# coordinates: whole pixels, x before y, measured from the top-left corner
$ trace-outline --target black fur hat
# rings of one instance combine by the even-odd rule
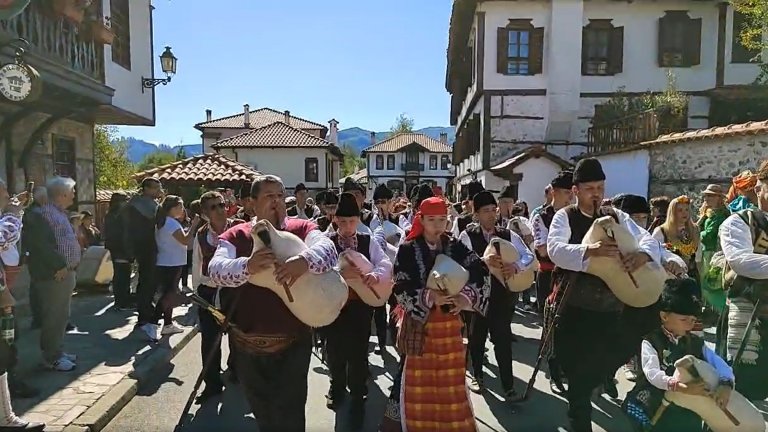
[[[601,164],[597,158],[585,158],[581,160],[580,159],[575,168],[573,176],[573,183],[575,184],[593,182],[605,180],[606,177]]]
[[[561,189],[565,189],[570,190],[573,185],[573,171],[565,170],[558,173],[556,177],[552,180],[550,184],[552,188]]]
[[[349,217],[360,216],[360,209],[354,196],[350,193],[345,192],[341,194],[335,215],[338,217]]]
[[[666,280],[664,284],[664,289],[659,302],[661,311],[676,313],[676,314],[690,316],[699,316],[702,311],[702,306],[700,301],[696,294],[698,290],[697,282],[691,278],[686,277],[679,279],[675,278]]]
[[[394,195],[392,191],[388,188],[386,184],[379,184],[374,191],[373,196],[374,201],[381,199],[392,199]]]
[[[489,205],[497,205],[497,202],[492,193],[488,191],[483,191],[474,195],[472,199],[474,211],[476,212],[482,207]]]
[[[365,194],[365,188],[363,185],[349,177],[347,177],[344,182],[342,188],[342,192],[347,192],[355,190],[357,190]]]
[[[639,195],[629,194],[620,194],[612,198],[612,206],[628,214],[646,214],[650,213],[650,207],[645,197]]]

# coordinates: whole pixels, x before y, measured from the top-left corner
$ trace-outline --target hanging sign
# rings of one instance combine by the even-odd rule
[[[10,63],[0,67],[0,94],[7,99],[13,102],[21,102],[26,100],[33,96],[38,77],[35,71],[25,64]]]

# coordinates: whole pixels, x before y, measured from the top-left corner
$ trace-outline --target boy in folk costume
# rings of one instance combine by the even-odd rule
[[[252,223],[245,223],[232,227],[219,236],[219,245],[208,267],[210,281],[226,290],[238,289],[236,305],[231,320],[253,343],[239,342],[235,350],[236,365],[239,379],[261,431],[305,431],[305,408],[307,396],[307,380],[312,346],[310,328],[293,315],[279,296],[268,288],[255,286],[248,282],[249,275],[274,266],[276,283],[290,285],[307,272],[318,274],[326,272],[337,265],[337,251],[332,241],[317,229],[317,224],[308,220],[287,217],[284,197],[286,189],[278,176],[263,175],[254,180],[251,190],[256,218],[268,220],[276,229],[292,233],[304,241],[308,249],[280,264],[276,263],[274,254],[267,248],[253,252]]]
[[[673,404],[663,405],[664,393],[668,391],[680,392],[693,396],[711,396],[721,408],[727,406],[734,384],[733,372],[726,362],[707,346],[702,338],[691,333],[701,311],[701,303],[691,292],[696,289],[689,285],[696,284],[695,280],[686,277],[681,279],[670,279],[665,282],[665,287],[660,300],[660,311],[661,325],[645,336],[641,344],[642,372],[635,386],[628,394],[625,402],[622,407],[639,430],[657,432],[702,431],[702,418],[694,412]],[[674,363],[687,355],[691,355],[710,364],[716,371],[719,377],[719,385],[714,389],[708,389],[702,380],[682,384],[674,376],[675,368]]]
[[[489,332],[493,343],[503,391],[505,397],[512,398],[517,395],[513,387],[514,380],[512,366],[512,337],[511,326],[512,314],[511,303],[516,293],[512,293],[500,282],[495,277],[489,276],[490,286],[489,306],[486,316],[475,316],[469,333],[470,356],[472,360],[472,380],[469,387],[472,392],[480,393],[485,389],[482,369],[486,342]],[[478,224],[472,224],[460,234],[459,241],[482,257],[491,239],[497,237],[512,242],[522,258],[517,263],[502,263],[500,255],[494,255],[484,260],[487,266],[501,269],[506,277],[527,269],[534,263],[534,256],[518,235],[508,229],[495,226],[497,207],[496,201],[490,192],[484,191],[473,196],[473,206]]]
[[[219,289],[210,279],[208,271],[208,266],[215,253],[218,242],[218,236],[233,226],[245,222],[238,219],[227,218],[225,200],[220,192],[210,191],[203,194],[200,199],[201,214],[203,219],[206,223],[199,229],[193,242],[191,275],[193,287],[196,287],[197,294],[211,304],[216,305],[220,304]],[[204,378],[205,388],[196,401],[201,404],[212,397],[222,393],[224,385],[221,378],[221,346],[215,346],[220,326],[211,313],[203,309],[199,309],[199,320],[201,339],[201,358],[204,365],[213,349],[216,353],[212,359]],[[232,370],[229,372],[234,373],[233,362],[229,360],[229,365]],[[230,358],[234,359],[234,354],[230,354]]]
[[[366,194],[366,190],[364,186],[348,177],[345,181],[342,187],[342,192],[349,192],[355,197],[359,208],[361,209],[360,214],[360,219],[361,225],[364,225],[369,228],[373,219],[373,213],[369,210],[364,208],[363,206]],[[358,229],[358,231],[364,232],[365,230]]]
[[[455,238],[458,238],[461,232],[465,230],[468,225],[474,221],[474,211],[472,207],[472,199],[474,195],[485,190],[484,186],[478,180],[472,180],[461,188],[461,197],[462,201],[467,203],[467,212],[459,216],[453,223],[451,231]]]
[[[568,415],[572,430],[576,432],[591,431],[591,395],[593,390],[605,381],[605,377],[627,361],[640,343],[643,328],[642,323],[630,323],[623,316],[625,307],[601,278],[585,273],[591,257],[601,256],[621,259],[616,242],[608,239],[592,244],[581,244],[583,238],[597,217],[611,216],[638,240],[640,251],[623,256],[624,270],[633,272],[650,261],[659,262],[659,244],[644,230],[636,225],[625,212],[599,206],[604,197],[605,175],[599,160],[592,158],[579,160],[573,175],[574,190],[578,203],[557,211],[551,223],[547,243],[547,253],[556,267],[557,290],[563,290],[563,307],[560,320],[554,332],[554,345],[555,353],[568,380]]]
[[[388,220],[392,223],[407,231],[410,229],[411,225],[408,221],[406,215],[398,214],[392,212],[394,193],[384,184],[379,184],[374,191],[373,199],[377,212],[372,221],[370,227],[373,230],[381,226],[384,220]]]
[[[508,222],[513,216],[512,211],[516,201],[515,191],[512,186],[506,184],[502,189],[498,197],[498,214],[497,225],[501,227],[508,227]]]
[[[362,301],[354,290],[350,290],[349,300],[342,310],[338,318],[323,331],[327,339],[328,364],[330,371],[330,388],[327,397],[327,407],[334,410],[345,396],[348,386],[351,394],[351,425],[354,430],[362,427],[364,416],[364,403],[367,392],[368,364],[368,342],[373,308]],[[351,266],[346,268],[342,275],[347,281],[358,277],[368,284],[377,284],[392,277],[392,264],[376,241],[370,235],[357,233],[356,229],[360,216],[360,210],[353,195],[343,192],[334,219],[338,228],[336,232],[328,235],[339,253],[352,249],[364,255],[374,266],[373,272],[366,274],[362,274]]]
[[[322,213],[323,215],[314,220],[321,232],[326,232],[331,225],[333,220],[339,200],[339,198],[336,192],[332,190],[329,190],[318,193],[318,201],[320,205]]]
[[[725,313],[727,317],[727,358],[733,365],[737,380],[736,389],[747,398],[753,400],[761,400],[768,397],[768,159],[761,164],[756,176],[754,191],[758,208],[742,210],[728,217],[720,227],[720,244],[727,263],[724,280],[724,287],[729,290]],[[743,344],[743,351],[737,359],[735,357]]]
[[[544,316],[544,328],[548,328],[550,323],[554,316],[555,298],[551,295],[553,287],[552,273],[556,265],[550,260],[547,250],[547,242],[550,226],[556,212],[572,203],[573,197],[573,173],[569,171],[561,171],[550,183],[549,188],[551,201],[543,206],[532,218],[532,227],[534,239],[534,249],[539,262],[539,270],[537,274],[536,282],[538,309]],[[548,352],[548,366],[550,378],[550,388],[555,393],[565,393],[565,387],[563,383],[561,369],[553,352]]]
[[[489,288],[485,283],[488,272],[479,257],[462,243],[446,234],[447,206],[441,198],[433,197],[422,201],[407,241],[400,246],[395,264],[394,291],[399,304],[397,313],[400,317],[398,347],[404,358],[400,375],[395,381],[380,431],[473,431],[477,430],[466,386],[465,373],[465,349],[462,341],[460,312],[472,310],[484,314],[488,306]],[[424,286],[438,254],[445,254],[469,271],[469,281],[458,295],[447,296]]]

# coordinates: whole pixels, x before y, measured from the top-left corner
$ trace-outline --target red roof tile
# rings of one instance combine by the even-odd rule
[[[255,110],[249,112],[250,129],[256,129],[277,122],[285,122],[285,113],[266,107]],[[232,128],[237,129],[242,128],[246,128],[244,124],[244,112],[196,124],[195,128],[199,129],[208,128]],[[309,129],[314,130],[323,129],[327,130],[327,126],[291,115],[289,115],[290,119],[290,125],[299,129]]]
[[[211,145],[212,148],[273,148],[296,147],[308,148],[327,147],[335,147],[332,143],[316,136],[281,122],[275,122],[256,129],[249,130],[237,135],[220,140]]]
[[[452,147],[447,144],[421,133],[401,133],[387,138],[380,142],[368,147],[363,150],[364,153],[369,152],[381,152],[390,153],[397,152],[409,145],[415,143],[423,147],[429,152],[442,153],[448,153],[452,152]]]
[[[768,133],[768,120],[759,122],[751,122],[740,124],[733,124],[725,126],[679,132],[660,136],[656,139],[642,143],[644,145],[652,145],[657,144],[720,138],[736,136],[764,134]]]
[[[222,182],[226,183],[233,182],[252,181],[261,173],[244,164],[232,160],[220,154],[211,153],[192,157],[137,173],[132,177],[138,181],[146,177],[153,176],[163,181],[211,182]]]

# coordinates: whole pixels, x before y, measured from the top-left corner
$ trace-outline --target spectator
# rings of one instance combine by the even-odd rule
[[[80,214],[81,218],[80,231],[83,241],[85,249],[92,246],[100,245],[102,241],[102,236],[100,231],[94,224],[93,214],[89,211],[82,211]]]
[[[192,265],[193,245],[194,241],[190,241],[187,247],[187,258],[186,265],[182,268],[180,281],[182,288],[189,289],[189,283],[190,269]],[[195,217],[200,215],[201,211],[200,204],[200,200],[193,200],[190,204],[183,217],[182,227],[186,230],[191,228],[191,222]],[[192,235],[196,235],[196,230]]]
[[[39,186],[34,189],[33,196],[33,200],[30,206],[24,210],[22,229],[23,230],[22,241],[23,256],[27,259],[29,254],[27,246],[27,240],[29,236],[27,233],[29,227],[39,226],[39,219],[42,218],[41,208],[48,203],[47,190],[44,186]],[[37,287],[37,279],[31,270],[30,275],[29,299],[32,316],[31,328],[35,329],[39,328],[41,311],[39,290]],[[38,219],[30,222],[30,219]]]
[[[114,270],[114,275],[112,283],[112,289],[115,301],[115,310],[126,310],[135,309],[135,301],[131,298],[130,289],[132,265],[132,259],[129,255],[124,243],[125,239],[124,225],[122,224],[121,214],[128,201],[128,196],[121,192],[114,192],[110,199],[109,209],[105,219],[105,229],[104,233],[106,250],[109,250]]]

